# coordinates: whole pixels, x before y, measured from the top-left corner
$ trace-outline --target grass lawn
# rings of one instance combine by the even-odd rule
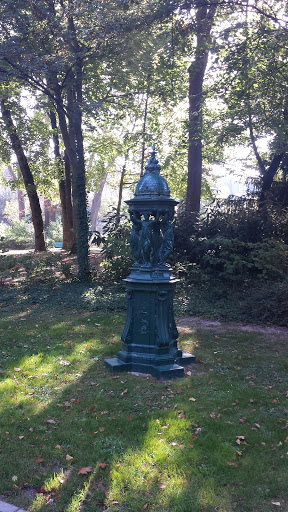
[[[206,512],[264,512],[288,510],[287,472],[288,432],[286,419],[288,390],[287,377],[287,339],[283,336],[221,328],[205,329],[194,327],[184,329],[180,336],[180,347],[196,355],[198,363],[187,369],[185,378],[166,382],[159,382],[152,378],[128,374],[112,375],[104,367],[103,358],[115,355],[121,347],[120,337],[124,322],[123,314],[104,314],[51,305],[44,308],[34,304],[25,308],[7,303],[1,310],[0,331],[1,346],[0,383],[1,428],[0,435],[0,494],[3,499],[34,512],[50,511],[61,512],[133,511]]]

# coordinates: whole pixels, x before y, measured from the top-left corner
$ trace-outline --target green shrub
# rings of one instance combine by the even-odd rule
[[[104,258],[101,264],[102,271],[101,278],[106,281],[119,282],[129,274],[129,271],[134,261],[130,246],[130,241],[131,225],[125,212],[118,217],[115,209],[114,209],[106,215],[103,229],[102,248],[104,254]]]
[[[255,283],[247,289],[246,293],[238,303],[239,305],[239,311],[242,317],[251,321],[269,323],[288,326],[288,278],[280,281],[259,281]]]
[[[251,278],[261,276],[267,279],[281,279],[287,272],[288,256],[287,252],[288,232],[288,212],[284,209],[277,211],[274,204],[260,211],[255,200],[238,198],[219,202],[213,207],[207,210],[206,214],[198,219],[181,215],[176,219],[175,238],[175,251],[173,257],[174,264],[183,263],[187,270],[187,263],[199,266],[205,273],[217,275],[226,281],[240,281],[245,277]]]
[[[29,222],[24,219],[13,222],[13,226],[4,227],[6,228],[1,227],[1,236],[2,240],[1,243],[1,247],[7,249],[19,249],[34,248],[34,228],[32,222]]]

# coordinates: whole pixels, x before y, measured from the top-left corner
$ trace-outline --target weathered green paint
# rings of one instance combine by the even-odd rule
[[[142,373],[149,373],[160,379],[166,379],[184,376],[184,365],[195,361],[195,357],[178,349],[177,345],[178,333],[174,319],[173,306],[173,297],[177,280],[171,274],[171,269],[166,261],[173,247],[173,222],[174,210],[177,202],[170,197],[170,192],[167,182],[160,174],[160,167],[155,156],[155,147],[153,147],[150,160],[146,167],[146,171],[137,184],[134,198],[128,201],[130,216],[132,222],[131,245],[136,261],[131,270],[129,277],[125,280],[128,297],[128,308],[126,321],[122,336],[123,347],[117,357],[104,360],[106,367],[113,371],[130,371]]]

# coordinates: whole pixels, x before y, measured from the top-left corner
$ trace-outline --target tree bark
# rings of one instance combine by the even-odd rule
[[[6,127],[13,150],[17,158],[18,163],[23,179],[31,210],[35,236],[35,250],[40,252],[46,250],[44,235],[44,228],[41,208],[34,179],[30,169],[29,164],[23,149],[15,127],[12,118],[8,103],[8,98],[1,98],[1,107],[2,117]]]
[[[67,94],[67,110],[65,111],[63,99],[63,88],[59,86],[57,74],[50,71],[48,78],[49,89],[52,89],[61,133],[68,159],[69,159],[72,176],[72,189],[73,201],[76,223],[77,254],[78,272],[78,279],[85,281],[90,278],[89,250],[88,239],[89,234],[88,225],[86,194],[86,184],[82,124],[82,114],[83,60],[85,48],[81,48],[78,41],[74,23],[73,16],[68,14],[67,24],[70,40],[70,49],[75,59],[73,67],[66,76],[65,91]],[[72,7],[71,12],[73,12],[73,0],[68,0],[68,7]],[[51,3],[51,13],[55,15],[54,3]],[[68,116],[69,130],[67,124],[67,118]]]
[[[149,86],[147,86],[146,97],[145,99],[144,114],[143,122],[142,139],[141,160],[141,164],[140,177],[142,177],[144,173],[145,154],[146,144],[146,139],[145,141],[146,133],[146,126],[148,110],[149,92]],[[148,83],[149,85],[150,76],[148,76]]]
[[[72,199],[71,169],[69,159],[65,150],[64,157],[65,175],[65,179],[61,183],[63,195],[62,214],[65,210],[65,230],[64,227],[64,216],[63,219],[63,248],[70,251],[71,254],[77,254],[76,229],[76,225],[74,209]]]
[[[196,10],[196,43],[195,58],[188,70],[189,74],[189,139],[188,162],[187,197],[186,198],[186,213],[198,214],[200,210],[201,187],[202,175],[202,141],[203,119],[202,113],[203,99],[203,83],[209,54],[211,39],[211,31],[216,9],[216,5],[208,7],[208,2],[200,3],[199,1]]]
[[[274,155],[267,170],[263,176],[262,174],[262,184],[260,196],[259,201],[259,207],[261,208],[265,205],[267,198],[267,194],[271,188],[274,178],[280,166],[281,162],[284,157],[285,153],[284,152],[279,154]]]
[[[65,151],[64,158],[64,174],[63,171],[63,159],[60,151],[59,136],[58,138],[56,116],[54,112],[50,110],[49,115],[53,132],[54,152],[55,158],[59,165],[59,191],[62,213],[63,237],[63,249],[77,252],[73,208],[71,192],[71,170],[69,160]]]
[[[44,226],[45,230],[47,229],[50,223],[51,217],[51,211],[52,205],[51,200],[45,197],[44,198]]]
[[[258,165],[261,177],[262,182],[260,194],[259,199],[259,208],[261,209],[266,204],[267,198],[267,194],[270,190],[275,176],[283,161],[285,157],[285,151],[278,154],[274,154],[267,169],[264,162],[261,157],[257,147],[256,140],[254,135],[252,117],[250,106],[248,103],[248,117],[249,129],[250,137],[253,149]],[[287,115],[287,113],[283,115]]]
[[[81,76],[76,80],[73,72],[70,73],[69,84],[66,89],[67,93],[67,113],[65,110],[61,90],[56,76],[49,75],[49,83],[54,92],[57,114],[61,133],[72,176],[72,189],[73,201],[76,223],[75,229],[77,242],[77,252],[78,274],[79,279],[84,281],[90,278],[89,252],[88,241],[88,222],[86,198],[86,189],[85,170],[82,127],[82,119],[81,106],[76,107],[77,102],[81,101],[81,92],[75,93],[76,88],[82,88],[81,74],[83,65],[78,63],[78,74]],[[68,117],[69,129],[67,122]]]
[[[125,159],[124,164],[122,168],[120,180],[118,197],[118,201],[116,211],[116,223],[119,224],[120,220],[120,214],[122,201],[124,184],[124,180],[126,173],[126,166],[128,155],[129,149],[125,155]]]

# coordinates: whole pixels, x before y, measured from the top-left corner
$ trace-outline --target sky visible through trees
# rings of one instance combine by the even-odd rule
[[[88,276],[88,234],[86,194],[91,191],[91,198],[106,186],[114,188],[114,204],[122,208],[124,195],[131,194],[147,160],[152,143],[156,140],[160,164],[176,199],[186,201],[186,212],[199,214],[200,201],[213,197],[222,181],[215,182],[215,176],[220,172],[229,175],[258,176],[262,202],[275,181],[286,182],[288,170],[287,93],[287,3],[281,0],[240,2],[236,1],[209,2],[205,0],[162,2],[152,0],[143,2],[114,0],[104,2],[52,0],[42,1],[4,0],[0,9],[0,92],[2,107],[0,146],[1,169],[12,165],[17,179],[13,187],[24,188],[25,180],[15,148],[16,135],[35,183],[25,185],[34,212],[31,185],[40,196],[48,197],[54,204],[61,203],[66,244],[77,251],[80,276],[84,279]],[[30,105],[22,99],[28,96]]]

